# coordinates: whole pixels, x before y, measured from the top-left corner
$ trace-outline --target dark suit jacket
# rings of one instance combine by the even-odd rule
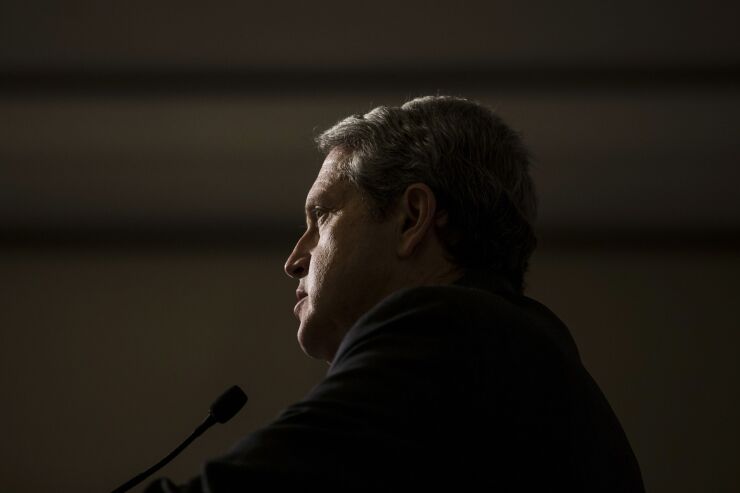
[[[247,436],[223,457],[205,463],[201,476],[178,489],[166,479],[153,483],[147,491],[201,492],[266,491],[286,486],[312,490],[347,491],[420,491],[428,489],[454,491],[491,491],[644,492],[639,467],[623,431],[608,402],[581,363],[576,347],[565,325],[542,304],[518,294],[500,277],[470,273],[453,285],[412,288],[393,293],[358,320],[344,338],[325,379],[302,400],[286,409],[271,425]]]

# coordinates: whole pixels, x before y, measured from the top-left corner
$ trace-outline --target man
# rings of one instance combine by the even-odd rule
[[[298,280],[296,316],[299,321],[298,340],[305,353],[331,363],[326,378],[301,401],[285,410],[271,425],[246,437],[226,456],[206,463],[201,476],[179,489],[167,480],[152,484],[150,491],[265,491],[287,486],[335,491],[508,491],[644,492],[638,464],[614,413],[582,364],[566,327],[547,308],[522,294],[528,261],[536,243],[532,228],[536,206],[527,153],[517,134],[489,109],[466,99],[439,96],[415,99],[399,107],[379,107],[364,115],[349,116],[316,139],[326,158],[306,199],[307,228],[284,265],[287,274]]]

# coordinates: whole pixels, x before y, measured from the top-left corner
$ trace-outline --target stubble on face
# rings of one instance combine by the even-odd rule
[[[307,197],[306,206],[308,229],[299,242],[300,247],[311,250],[308,273],[298,283],[309,295],[297,312],[300,324],[297,336],[302,349],[311,356],[331,362],[343,337],[354,322],[385,295],[386,283],[392,258],[391,253],[392,231],[387,224],[380,223],[371,217],[357,189],[338,170],[341,153],[333,151],[327,157]]]

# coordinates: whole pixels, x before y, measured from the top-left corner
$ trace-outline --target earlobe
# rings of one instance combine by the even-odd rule
[[[401,199],[400,210],[402,217],[400,235],[397,252],[399,256],[403,258],[411,256],[425,240],[433,225],[436,212],[436,201],[433,191],[424,183],[414,183],[405,190]]]

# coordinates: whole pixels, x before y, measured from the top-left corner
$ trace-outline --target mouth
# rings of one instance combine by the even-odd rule
[[[307,296],[307,292],[300,288],[296,290],[296,297],[297,301],[299,301],[303,298]]]

